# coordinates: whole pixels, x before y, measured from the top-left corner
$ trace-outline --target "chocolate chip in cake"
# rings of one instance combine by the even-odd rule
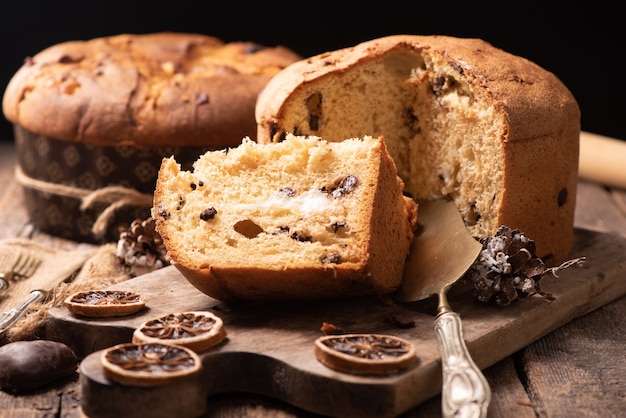
[[[290,228],[287,226],[280,226],[276,232],[275,231],[274,235],[282,234],[285,234],[289,232]]]
[[[330,225],[330,230],[331,228],[332,232],[337,233],[338,230],[346,227],[346,223],[345,221],[341,221],[339,222],[335,222]]]
[[[464,73],[464,71],[462,67],[456,63],[451,61],[449,63],[452,68],[460,74],[463,75]]]
[[[211,207],[204,210],[200,213],[200,219],[204,221],[207,221],[214,218],[217,213],[217,210],[213,207]]]
[[[458,83],[454,78],[450,77],[440,76],[436,76],[433,80],[431,84],[431,91],[437,96],[441,95],[452,87]]]
[[[443,77],[436,77],[431,84],[431,88],[432,92],[436,95],[440,93],[443,89],[445,85],[445,78]]]
[[[475,201],[470,207],[470,211],[465,215],[463,219],[466,225],[476,225],[480,219],[481,215],[476,205]]]
[[[295,196],[296,193],[295,192],[292,188],[286,187],[280,189],[281,194],[287,197],[291,197]]]
[[[62,64],[68,64],[77,63],[81,62],[84,58],[84,56],[73,57],[65,54],[59,58],[58,62]]]
[[[567,188],[564,188],[559,191],[557,201],[559,207],[562,207],[567,201],[568,193]]]
[[[340,264],[341,262],[341,256],[338,252],[334,251],[328,253],[320,259],[321,263],[324,264]]]
[[[170,214],[164,207],[162,202],[159,202],[157,206],[157,214],[164,219],[169,219],[171,215]]]
[[[233,226],[234,230],[239,233],[249,238],[254,238],[263,232],[263,228],[258,225],[250,220],[246,219],[238,222]]]
[[[176,209],[179,210],[181,210],[184,206],[186,202],[186,200],[184,196],[180,195],[178,200]]]
[[[312,242],[312,237],[309,235],[302,232],[296,231],[291,234],[291,238],[300,242]]]
[[[337,198],[347,194],[351,193],[357,185],[358,181],[356,177],[352,175],[348,175],[342,179],[339,183],[336,189],[334,189],[331,193],[333,197]]]

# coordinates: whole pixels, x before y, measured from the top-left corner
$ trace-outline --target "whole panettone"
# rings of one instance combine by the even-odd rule
[[[258,94],[274,74],[301,57],[285,47],[265,47],[252,42],[224,42],[217,38],[198,34],[164,32],[138,35],[124,34],[83,41],[71,41],[54,45],[27,59],[8,84],[2,104],[5,117],[14,124],[18,158],[17,177],[24,187],[26,201],[31,219],[41,230],[67,238],[83,241],[117,240],[119,227],[126,227],[136,218],[147,219],[158,169],[163,156],[175,155],[182,163],[194,161],[204,151],[239,145],[243,137],[255,134],[254,108]]]
[[[470,232],[477,238],[491,237],[502,225],[522,231],[535,242],[538,256],[560,262],[568,257],[573,242],[579,150],[580,111],[574,96],[555,75],[530,61],[497,48],[482,40],[439,36],[394,35],[368,41],[352,47],[325,53],[293,63],[273,78],[259,96],[256,109],[258,127],[257,140],[262,143],[282,141],[288,133],[299,135],[317,135],[331,142],[366,135],[383,135],[409,195],[425,200],[447,195],[454,199]]]

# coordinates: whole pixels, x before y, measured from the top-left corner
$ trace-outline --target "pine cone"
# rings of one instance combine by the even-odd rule
[[[529,297],[538,294],[553,301],[554,296],[540,289],[540,280],[549,273],[555,276],[557,271],[575,265],[580,265],[585,261],[585,257],[577,258],[566,262],[557,267],[547,268],[542,260],[535,255],[535,242],[518,230],[512,230],[506,226],[501,226],[497,231],[494,236],[481,240],[483,247],[481,253],[465,275],[465,279],[472,282],[474,290],[474,295],[479,302],[492,303],[499,306],[507,306],[516,299]]]
[[[121,231],[116,250],[116,255],[120,261],[128,270],[132,276],[137,276],[155,270],[159,269],[170,264],[166,249],[164,245],[161,236],[155,231],[155,222],[151,217],[145,220],[135,219],[127,230]]]

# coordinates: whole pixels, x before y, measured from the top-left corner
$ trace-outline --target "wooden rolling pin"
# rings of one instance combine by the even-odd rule
[[[582,131],[580,135],[579,177],[583,179],[589,180],[609,186],[626,189],[626,141]]]

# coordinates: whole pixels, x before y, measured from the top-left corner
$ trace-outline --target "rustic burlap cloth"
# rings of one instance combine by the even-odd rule
[[[116,244],[112,243],[86,249],[70,250],[51,248],[33,240],[17,238],[0,240],[0,268],[10,266],[17,251],[31,251],[42,259],[37,271],[31,277],[18,280],[10,280],[9,288],[0,294],[0,312],[8,311],[14,307],[33,290],[38,289],[50,291],[42,303],[32,305],[28,313],[6,333],[5,338],[9,341],[25,340],[39,338],[50,307],[61,305],[67,296],[77,291],[103,288],[130,279],[131,275],[124,268],[116,256]]]

